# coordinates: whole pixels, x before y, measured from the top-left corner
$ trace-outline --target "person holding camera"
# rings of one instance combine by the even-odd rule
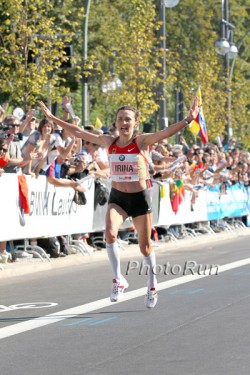
[[[12,115],[10,115],[5,118],[3,125],[4,132],[4,136],[8,145],[8,152],[9,158],[7,166],[5,168],[5,172],[8,173],[16,173],[16,168],[17,166],[21,166],[23,163],[23,159],[21,154],[20,137],[19,132],[20,122],[18,118]]]

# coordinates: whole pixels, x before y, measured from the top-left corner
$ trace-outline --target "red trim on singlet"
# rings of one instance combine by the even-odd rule
[[[116,143],[118,141],[119,137],[116,138],[113,143],[109,146],[108,150],[108,154],[121,154],[119,153],[126,154],[138,154],[142,155],[148,165],[148,161],[147,159],[141,152],[141,151],[138,146],[137,141],[138,136],[137,134],[127,146],[123,147],[118,146]]]
[[[116,143],[118,141],[119,137],[117,137],[109,147],[108,150],[108,154],[140,154],[144,159],[147,167],[148,169],[148,160],[145,155],[141,152],[140,147],[139,149],[137,142],[138,136],[137,134],[127,146],[123,147],[118,146]],[[147,188],[149,188],[151,187],[151,183],[150,179],[146,179]]]

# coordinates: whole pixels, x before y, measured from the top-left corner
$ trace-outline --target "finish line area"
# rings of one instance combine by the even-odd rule
[[[97,301],[82,305],[55,313],[17,324],[0,329],[0,339],[2,339],[15,335],[22,333],[48,325],[67,319],[72,318],[78,315],[87,314],[110,306],[114,306],[114,302],[111,302],[109,298],[105,298]],[[200,279],[212,275],[200,275],[196,274],[194,275],[188,275],[175,279],[164,282],[158,284],[158,291],[160,291],[168,289]],[[249,258],[227,264],[218,267],[218,274],[237,268],[250,264],[250,258]],[[122,300],[115,303],[116,305],[145,295],[145,288],[141,288],[133,291],[127,292],[123,295]]]
[[[36,301],[33,294],[33,303],[28,304],[29,299],[22,299],[27,303],[12,305],[5,298],[6,311],[0,310],[0,336],[3,353],[10,352],[13,358],[10,364],[5,355],[0,367],[2,374],[17,375],[17,368],[37,374],[42,374],[46,370],[49,375],[66,374],[126,374],[130,373],[145,374],[212,374],[247,374],[250,362],[247,343],[250,339],[250,334],[246,328],[249,322],[250,295],[249,291],[250,271],[250,258],[246,257],[236,260],[229,257],[228,262],[218,266],[218,274],[178,276],[158,283],[159,298],[158,303],[153,310],[148,310],[144,305],[145,286],[130,290],[137,285],[133,282],[138,279],[138,275],[134,276],[128,290],[121,301],[112,304],[109,298],[94,298],[94,302],[74,305],[74,301],[79,301],[85,287],[92,293],[81,301],[90,301],[90,296],[97,297],[107,294],[106,285],[97,293],[104,280],[98,281],[93,285],[90,276],[93,269],[86,270],[86,286],[75,290],[71,289],[75,281],[69,282],[62,294],[49,292],[48,286],[52,280],[40,279],[34,287],[38,290],[38,285],[44,284],[44,293],[40,288]],[[70,270],[67,277],[70,281],[76,270]],[[61,309],[68,298],[68,306],[75,306]],[[79,285],[79,274],[75,277]],[[246,255],[245,251],[237,256]]]

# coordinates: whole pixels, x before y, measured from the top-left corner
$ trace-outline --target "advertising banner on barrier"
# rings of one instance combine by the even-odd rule
[[[23,214],[20,209],[19,200],[19,196],[18,179],[16,174],[2,174],[0,181],[0,205],[1,209],[0,222],[0,241],[46,236],[51,237],[51,236],[71,234],[91,231],[93,218],[94,182],[92,178],[83,183],[87,190],[85,194],[87,201],[86,205],[77,205],[73,200],[75,191],[71,188],[58,187],[48,184],[45,176],[41,176],[37,179],[26,176],[30,210],[30,214]]]
[[[215,186],[215,187],[207,189],[206,199],[207,203],[207,210],[208,220],[216,220],[222,218],[220,199],[220,191],[219,186]]]
[[[94,211],[94,180],[90,179],[83,182],[86,189],[85,195],[88,202],[84,205],[77,205],[73,200],[75,191],[71,188],[57,188],[47,183],[46,176],[41,176],[37,179],[26,176],[28,192],[29,213],[23,214],[20,208],[18,175],[4,173],[0,179],[0,241],[51,236],[103,231],[105,227],[105,218],[107,203],[102,206],[98,204]],[[220,186],[199,190],[195,202],[190,191],[185,190],[185,196],[180,203],[175,214],[172,208],[170,197],[169,185],[165,182],[163,190],[156,182],[151,190],[154,226],[168,226],[220,219],[226,217],[237,217],[250,215],[250,189],[238,184],[231,186],[222,194]],[[123,225],[123,229],[130,228],[133,224],[129,217]],[[110,191],[110,180],[104,180],[105,184]]]
[[[160,226],[166,226],[182,224],[208,220],[207,219],[206,200],[206,190],[199,190],[198,195],[194,202],[192,202],[192,194],[189,190],[185,190],[185,196],[178,207],[177,213],[175,214],[172,208],[170,197],[170,189],[169,184],[165,183],[162,189],[161,194],[159,215],[158,224]]]
[[[208,220],[214,220],[221,219],[227,217],[239,217],[243,216],[248,215],[248,197],[247,190],[242,184],[236,184],[231,186],[227,186],[226,189],[221,189],[221,185],[217,185],[212,188],[208,188],[207,193],[207,202]]]
[[[226,208],[225,205],[222,200],[223,207],[224,213],[225,211],[225,216],[230,217],[238,217],[247,215],[249,213],[247,205],[248,199],[247,188],[245,188],[243,184],[237,184],[231,186],[229,192],[230,190],[231,200],[231,204],[230,201]]]

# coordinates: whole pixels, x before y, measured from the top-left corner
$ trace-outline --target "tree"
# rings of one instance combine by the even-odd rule
[[[65,43],[70,42],[73,36],[72,25],[68,27],[67,12],[62,13],[61,22],[55,22],[55,2],[37,0],[29,1],[7,0],[0,3],[0,18],[1,22],[0,29],[0,80],[1,94],[12,103],[26,108],[37,104],[38,98],[47,98],[52,102],[59,99],[63,91],[67,92],[67,88],[63,85],[64,79],[61,75],[62,70],[61,67],[63,62],[68,58],[64,53]],[[72,6],[74,1],[64,1],[64,5]]]
[[[197,1],[196,6],[190,6],[190,0],[181,0],[178,6],[178,12],[176,7],[167,11],[167,44],[170,51],[175,53],[176,62],[169,58],[166,63],[170,72],[174,63],[176,66],[176,84],[168,89],[173,96],[175,90],[181,88],[184,94],[185,107],[188,108],[198,86],[201,86],[203,101],[203,109],[207,124],[209,139],[214,142],[216,135],[226,133],[227,109],[226,105],[228,94],[224,58],[216,54],[214,50],[214,44],[219,36],[219,21],[221,17],[221,5],[209,0],[205,2],[201,0]],[[234,80],[231,85],[232,93],[232,120],[234,132],[239,139],[241,138],[244,144],[243,138],[239,133],[240,128],[245,135],[246,120],[248,111],[247,104],[249,101],[249,91],[246,84],[247,82],[247,55],[245,55],[245,59],[236,61],[238,62],[237,68],[242,72],[238,77],[238,70],[235,68]],[[246,23],[247,17],[247,2],[244,0],[238,1],[234,0],[230,0],[232,22],[237,26],[234,38],[236,44],[240,34],[245,33],[247,27]],[[237,81],[240,80],[237,93]],[[241,119],[237,114],[241,111]]]
[[[130,104],[136,106],[142,113],[142,121],[152,116],[157,109],[156,96],[155,88],[157,84],[157,77],[159,52],[157,52],[158,41],[157,40],[157,32],[159,25],[156,21],[156,11],[155,6],[151,0],[137,0],[109,1],[105,0],[101,2],[95,2],[95,7],[91,8],[90,29],[95,28],[95,39],[90,39],[89,44],[89,50],[94,49],[94,54],[100,65],[102,73],[91,87],[94,113],[98,107],[103,116],[104,120],[110,120],[118,106],[125,104]],[[119,75],[122,82],[122,87],[120,91],[114,91],[107,93],[102,93],[100,89],[104,80],[110,80],[113,72]],[[101,18],[96,15],[102,15]]]
[[[88,39],[88,60],[83,64],[82,54],[83,38],[83,0],[30,1],[4,0],[0,3],[0,101],[8,99],[13,103],[26,107],[36,104],[39,98],[47,99],[52,102],[59,101],[62,95],[70,91],[74,99],[74,105],[79,115],[81,110],[81,94],[79,88],[83,75],[89,80],[91,119],[93,124],[97,116],[106,124],[113,121],[117,107],[127,103],[137,106],[142,114],[141,122],[153,122],[158,108],[157,88],[159,84],[159,69],[162,52],[159,47],[159,0],[91,0]],[[216,135],[226,133],[227,109],[226,105],[228,94],[224,58],[215,53],[214,44],[219,36],[219,21],[221,17],[221,4],[210,0],[196,0],[195,7],[192,0],[181,0],[177,7],[166,10],[167,57],[166,62],[166,88],[167,114],[170,123],[174,123],[174,115],[176,91],[181,91],[184,99],[184,114],[186,113],[198,87],[201,86],[205,116],[210,140],[215,140]],[[249,81],[249,33],[241,47],[235,65],[231,83],[231,117],[234,133],[245,147],[249,147],[249,90],[247,85]],[[230,0],[231,22],[236,25],[234,36],[235,44],[239,43],[249,28],[248,22],[249,6],[247,0]],[[101,88],[104,81],[112,79],[112,73],[118,74],[123,86],[120,90],[103,93]],[[73,67],[65,69],[61,64],[69,58],[64,53],[64,46],[69,43],[74,47]]]

